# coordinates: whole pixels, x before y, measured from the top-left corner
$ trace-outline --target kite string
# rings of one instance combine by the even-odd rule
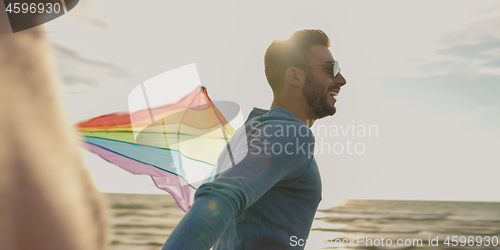
[[[161,118],[162,126],[164,135],[165,143],[165,148],[168,149],[168,142],[166,130],[165,125],[164,118]]]
[[[214,123],[212,114],[212,110],[209,99],[208,100],[208,96],[206,88],[203,88],[205,100],[206,100],[208,106],[210,118],[211,123],[212,131],[214,131]]]
[[[180,133],[182,122],[186,114],[189,110],[189,108],[197,98],[197,96],[195,96],[187,107],[180,121],[177,132],[177,142],[179,154],[179,163],[178,170],[179,172],[183,172],[182,169],[181,165],[182,165],[181,153],[180,142]],[[183,196],[186,200],[190,200],[190,197],[187,197],[187,196],[185,192],[185,188],[184,188],[181,183],[181,191]],[[200,86],[202,91],[199,92],[203,92],[204,87]],[[189,185],[189,183],[186,177],[186,181]],[[178,175],[180,181],[180,175]],[[184,173],[181,174],[184,176]]]
[[[226,131],[225,125],[221,122],[221,127],[225,141],[226,141],[226,147],[228,151],[229,156],[233,167],[234,167],[235,163],[234,159],[228,140],[227,136]],[[212,124],[212,130],[214,130],[214,126],[212,114],[211,104],[213,105],[212,101],[209,99],[206,88],[203,88],[204,92],[204,95],[208,105],[210,113],[210,117]],[[217,166],[217,172],[215,176],[214,175],[214,179],[218,178],[220,172],[223,170],[221,168],[218,163]]]

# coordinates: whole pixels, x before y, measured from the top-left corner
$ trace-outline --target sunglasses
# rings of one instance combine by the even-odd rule
[[[314,65],[321,65],[330,64],[332,68],[333,76],[334,77],[335,77],[340,73],[341,69],[339,66],[339,62],[337,61],[333,61],[335,62],[318,63],[314,64],[306,64],[296,65],[298,66],[305,65],[309,66]]]

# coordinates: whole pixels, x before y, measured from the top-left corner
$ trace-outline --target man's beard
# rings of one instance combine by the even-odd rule
[[[314,78],[310,72],[306,72],[306,81],[304,87],[302,88],[302,92],[309,106],[313,111],[318,120],[319,119],[328,116],[330,116],[336,113],[336,108],[327,102],[327,94],[323,89],[318,88],[318,84],[315,83]]]

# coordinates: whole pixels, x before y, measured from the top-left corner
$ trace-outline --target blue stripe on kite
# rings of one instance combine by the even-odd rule
[[[153,148],[163,150],[171,151],[175,151],[179,153],[184,157],[194,161],[196,161],[210,165],[215,166],[212,164],[208,163],[208,162],[192,158],[185,155],[177,150],[168,148],[163,148],[149,145],[137,144],[132,143],[125,141],[118,140],[114,139],[97,137],[93,136],[85,135],[87,136],[83,136],[85,139],[85,141],[89,141],[85,138],[91,138],[103,140],[113,141],[127,144],[140,146],[148,148]]]
[[[140,160],[133,159],[129,157],[113,151],[95,144],[87,141],[86,143],[88,143],[101,148],[104,150],[115,153],[116,154],[121,156],[122,157],[130,159],[153,167],[158,169],[162,171],[164,171],[177,176],[183,179],[190,185],[193,189],[198,189],[186,181],[186,179],[182,176],[177,175],[179,174],[174,173],[158,167],[144,162],[138,161]],[[209,181],[213,180],[213,177],[210,177],[206,180]],[[105,160],[111,163],[116,165],[116,164],[108,160]]]
[[[126,143],[118,141],[104,139],[92,137],[85,137],[85,141],[110,151],[145,164],[151,165],[184,178],[188,184],[206,179],[208,174],[212,172],[215,166],[201,161],[196,161],[188,158],[176,151],[163,149],[141,145]],[[202,173],[206,174],[201,178]],[[176,167],[183,166],[178,169]]]

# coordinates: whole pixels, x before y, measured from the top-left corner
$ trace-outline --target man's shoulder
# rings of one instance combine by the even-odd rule
[[[301,121],[289,111],[285,108],[281,107],[278,107],[270,110],[266,110],[258,109],[254,108],[254,112],[253,110],[252,113],[259,113],[259,115],[254,115],[247,120],[245,124],[246,127],[267,126],[275,126],[279,127],[283,126],[299,128],[300,127],[306,127],[302,129],[309,129],[309,127]]]
[[[264,138],[268,140],[288,141],[292,140],[294,141],[298,140],[302,142],[314,142],[314,136],[310,128],[300,121],[288,118],[280,118],[276,119],[268,117],[261,117],[249,121],[245,124],[246,128],[247,135],[249,139],[256,138]]]

